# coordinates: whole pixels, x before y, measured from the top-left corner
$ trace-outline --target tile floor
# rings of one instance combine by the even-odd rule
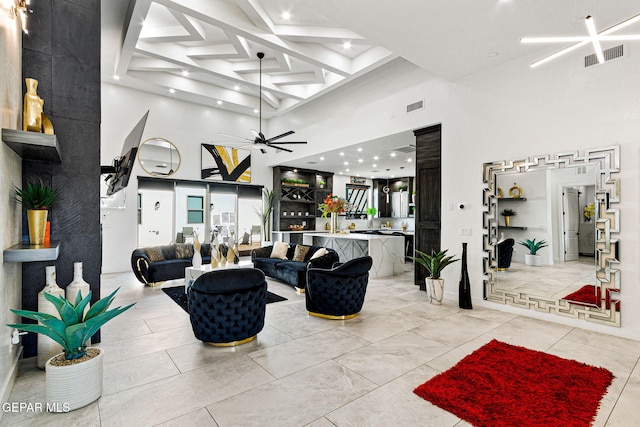
[[[411,390],[494,338],[610,369],[616,377],[602,401],[595,426],[637,426],[640,396],[640,342],[615,337],[484,308],[459,310],[455,301],[447,301],[441,306],[430,305],[412,283],[412,271],[402,276],[370,280],[364,309],[359,317],[346,321],[333,321],[306,316],[303,296],[281,283],[269,281],[269,289],[289,300],[267,305],[266,326],[254,342],[235,348],[215,348],[201,343],[194,338],[187,315],[159,289],[144,287],[129,273],[103,275],[102,280],[103,293],[119,287],[118,305],[136,301],[135,307],[103,327],[101,347],[105,349],[104,395],[95,403],[67,414],[29,413],[4,413],[0,425],[15,426],[290,426],[330,427],[335,426],[469,426],[466,422],[414,395]],[[45,402],[44,375],[30,360],[24,362],[10,398],[11,402]],[[182,281],[171,281],[163,286],[175,286]]]

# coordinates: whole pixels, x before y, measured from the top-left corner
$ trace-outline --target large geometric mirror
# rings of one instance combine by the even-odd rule
[[[141,144],[138,155],[138,159],[141,166],[146,172],[153,176],[169,176],[174,174],[180,166],[181,161],[181,157],[179,152],[173,143],[165,139],[156,137],[147,139]]]
[[[620,160],[619,145],[521,159],[491,162],[483,164],[483,200],[484,300],[606,324],[620,326],[620,295],[619,254],[620,212],[614,205],[620,202],[619,164]],[[521,243],[545,241],[535,256],[530,256],[530,249]]]

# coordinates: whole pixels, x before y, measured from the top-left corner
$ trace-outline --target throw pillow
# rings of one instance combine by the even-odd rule
[[[296,246],[293,258],[292,261],[304,262],[306,256],[308,252],[311,248],[310,246],[300,245],[300,244]]]
[[[194,254],[193,248],[193,244],[176,244],[175,247],[176,259],[185,259],[192,258]]]
[[[289,244],[284,242],[275,242],[273,246],[272,251],[270,257],[271,258],[287,259],[286,255],[289,248]]]
[[[329,253],[327,249],[323,247],[319,249],[310,257],[309,261],[323,256]]]
[[[165,260],[165,259],[160,248],[158,247],[150,247],[145,250],[146,253],[152,263],[154,262],[161,261]]]

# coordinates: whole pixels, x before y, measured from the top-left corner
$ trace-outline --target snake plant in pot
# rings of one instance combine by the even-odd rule
[[[458,259],[454,259],[455,255],[451,256],[447,256],[447,250],[436,252],[433,249],[431,255],[425,253],[418,250],[414,250],[419,257],[409,257],[424,267],[428,271],[429,276],[425,278],[429,302],[433,304],[441,304],[443,298],[444,286],[444,280],[440,276],[443,269],[449,265],[460,260]]]
[[[109,310],[118,288],[113,293],[93,304],[85,314],[84,310],[90,302],[92,293],[90,292],[83,298],[80,292],[76,295],[75,301],[71,302],[62,297],[45,293],[45,297],[56,309],[59,316],[26,310],[10,310],[16,315],[39,322],[35,324],[8,324],[7,326],[25,331],[43,334],[60,344],[63,348],[64,352],[54,356],[46,362],[46,388],[47,402],[53,405],[54,411],[64,412],[80,408],[98,399],[102,395],[103,372],[103,350],[97,347],[86,347],[91,338],[105,323],[132,307],[134,304]]]

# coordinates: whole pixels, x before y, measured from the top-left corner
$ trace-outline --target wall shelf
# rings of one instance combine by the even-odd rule
[[[523,202],[527,200],[527,198],[523,197],[518,198],[504,197],[499,197],[497,198],[498,202],[507,201],[518,201]]]
[[[500,226],[499,224],[498,228],[503,229],[521,230],[527,230],[527,227],[517,226]]]
[[[20,243],[3,250],[3,262],[24,262],[47,261],[55,260],[58,258],[60,250],[60,242],[52,242],[47,245],[31,245],[27,243]]]
[[[3,128],[1,136],[4,142],[23,159],[53,161],[51,162],[61,163],[61,152],[56,135],[52,135],[41,133],[7,129]]]

